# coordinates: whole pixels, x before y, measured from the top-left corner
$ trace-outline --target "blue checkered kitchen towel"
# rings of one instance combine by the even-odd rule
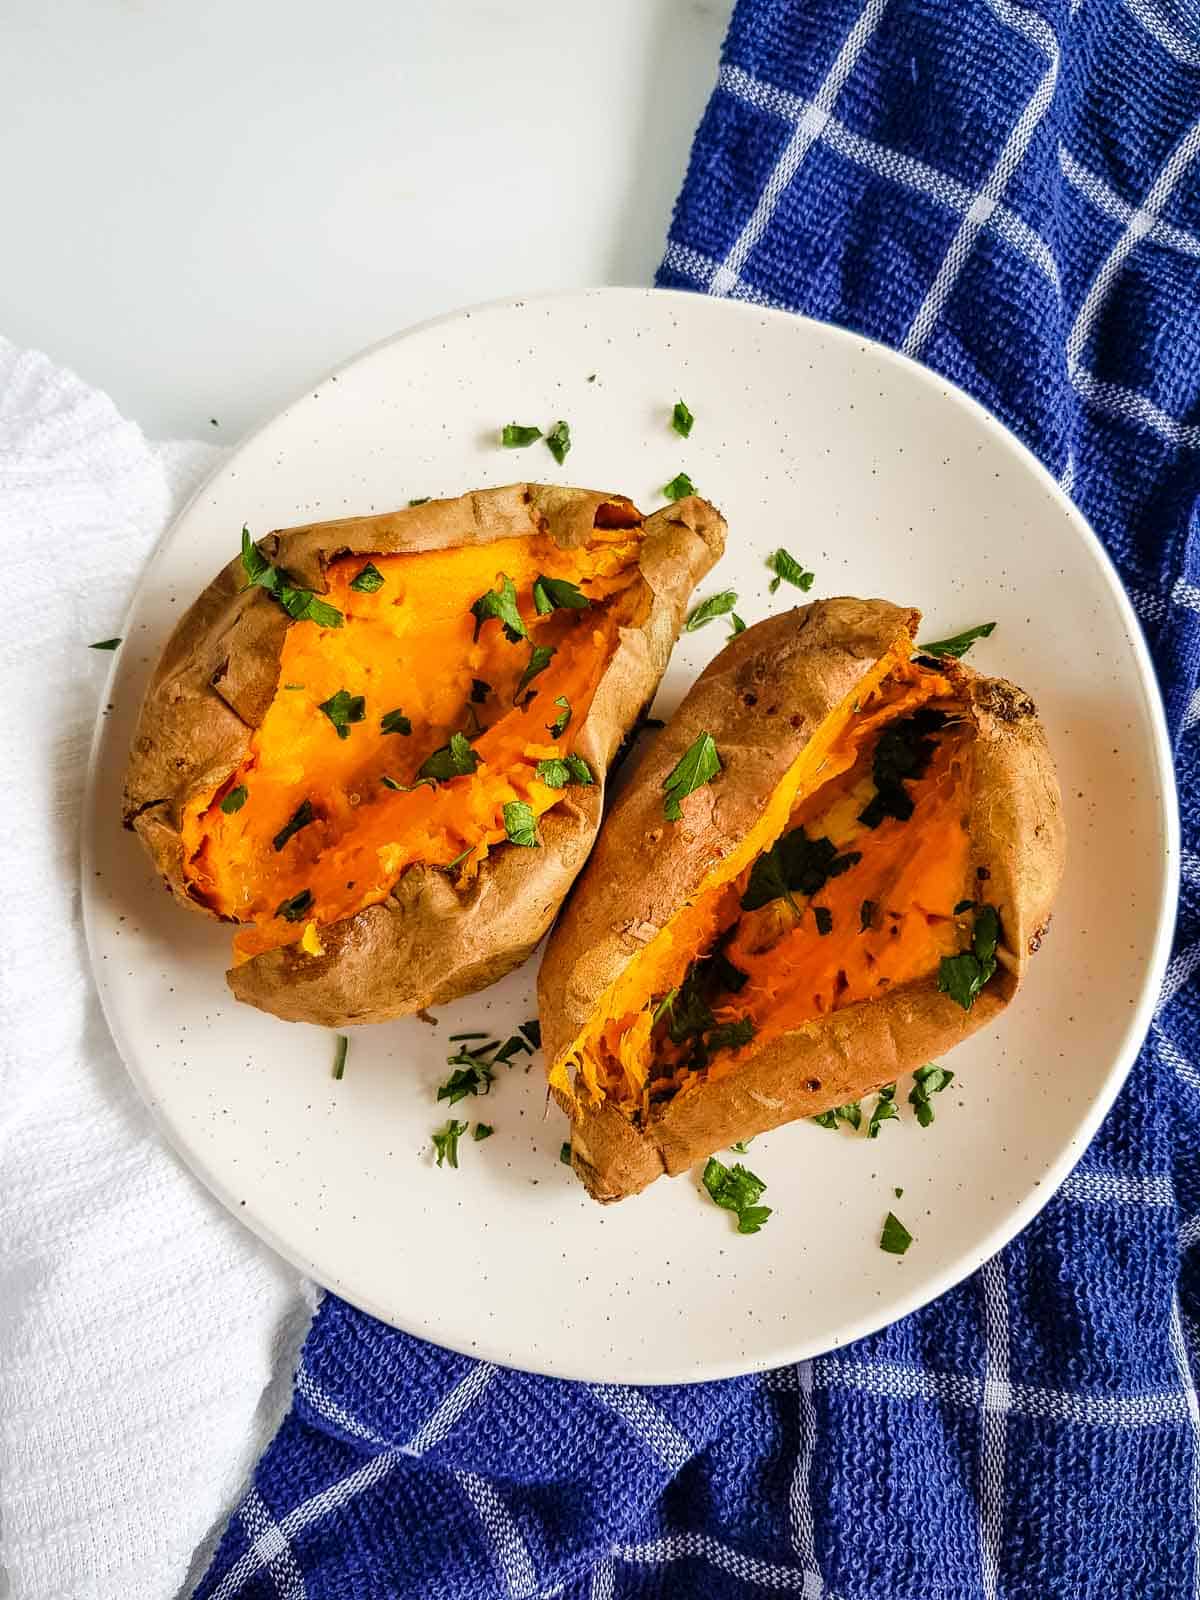
[[[1200,11],[1184,0],[740,0],[673,225],[660,282],[804,311],[878,337],[941,370],[998,414],[1068,486],[1116,559],[1154,648],[1175,739],[1185,828],[1179,937],[1151,1037],[1121,1098],[1068,1187],[1002,1256],[933,1306],[836,1355],[749,1379],[672,1390],[572,1385],[501,1370],[421,1344],[327,1297],[304,1350],[292,1412],[266,1454],[198,1592],[206,1600],[546,1597],[754,1597],[780,1592],[815,1600],[1150,1600],[1199,1596],[1200,1424],[1195,1385],[1200,1349],[1200,891]]]

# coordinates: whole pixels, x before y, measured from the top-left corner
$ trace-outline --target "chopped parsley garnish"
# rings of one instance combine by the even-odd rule
[[[882,1125],[885,1121],[899,1118],[899,1113],[895,1103],[896,1083],[894,1082],[881,1088],[878,1092],[878,1098],[869,1120],[867,1134],[869,1138],[877,1138]]]
[[[281,902],[277,908],[275,915],[291,922],[297,922],[304,917],[313,904],[313,895],[311,890],[306,888],[292,897]]]
[[[495,1130],[493,1126],[478,1121],[474,1126],[472,1130],[472,1139],[476,1142],[480,1142],[492,1136]]]
[[[652,1022],[656,1023],[665,1015],[669,1014],[673,1015],[673,1007],[675,999],[679,992],[678,987],[674,987],[661,997],[654,1006],[652,1013]]]
[[[432,779],[438,781],[449,781],[456,777],[470,775],[477,769],[480,759],[463,733],[455,732],[447,745],[435,750],[419,767],[418,776],[423,779]]]
[[[305,799],[284,826],[273,838],[273,847],[276,852],[280,852],[294,835],[315,820],[315,813],[311,802]]]
[[[654,1024],[665,1018],[670,1039],[675,1045],[689,1044],[689,1050],[682,1063],[688,1070],[701,1070],[706,1066],[712,1053],[718,1050],[742,1048],[754,1038],[755,1028],[749,1016],[718,1024],[712,1008],[720,996],[731,990],[736,993],[746,982],[746,976],[729,961],[721,949],[713,954],[690,963],[681,986],[670,991],[657,1002],[651,1016]]]
[[[483,704],[492,692],[492,686],[484,680],[472,677],[471,689],[469,698],[471,703],[475,705]]]
[[[365,696],[352,696],[344,689],[339,689],[333,696],[318,705],[317,709],[324,713],[333,725],[339,738],[343,740],[348,739],[350,732],[350,725],[362,722],[365,718]]]
[[[662,491],[667,500],[676,501],[696,494],[695,487],[687,473],[682,471],[665,486]]]
[[[399,707],[388,712],[380,719],[380,732],[387,735],[395,734],[407,736],[412,733],[412,725],[410,720]]]
[[[478,640],[482,625],[493,617],[501,622],[506,637],[512,644],[529,635],[518,610],[516,590],[512,580],[505,574],[501,572],[497,589],[484,592],[469,608],[475,619],[473,639]]]
[[[340,1081],[343,1077],[348,1052],[349,1040],[347,1036],[339,1034],[336,1038],[334,1060],[332,1070],[332,1078]]]
[[[946,720],[944,712],[923,708],[909,716],[896,720],[884,729],[877,742],[872,761],[872,775],[877,791],[857,819],[870,829],[876,829],[888,816],[904,822],[913,815],[914,801],[905,787],[905,782],[918,780],[925,773],[937,746],[931,735],[942,729]]]
[[[561,695],[556,697],[554,703],[556,707],[560,708],[560,713],[553,723],[547,726],[547,730],[554,739],[560,738],[565,731],[571,719],[572,709],[568,699]]]
[[[532,444],[541,437],[541,430],[536,426],[510,423],[503,426],[501,434],[501,444],[507,448],[522,448]]]
[[[954,1072],[934,1064],[928,1064],[914,1071],[914,1083],[908,1097],[909,1103],[914,1108],[919,1125],[923,1128],[928,1127],[934,1119],[934,1112],[930,1097],[948,1087],[954,1078]]]
[[[385,581],[383,576],[373,563],[368,562],[349,583],[349,588],[354,591],[364,593],[373,593],[382,587]]]
[[[674,407],[672,417],[672,425],[675,431],[684,438],[689,437],[694,424],[694,417],[684,400],[678,400]]]
[[[447,1081],[438,1087],[437,1101],[447,1100],[452,1107],[467,1096],[487,1094],[490,1090],[493,1079],[492,1067],[488,1062],[470,1057],[470,1052],[461,1052],[470,1058],[466,1063],[455,1070]]]
[[[818,906],[813,908],[818,934],[824,936],[831,934],[833,929],[833,919],[832,912],[826,907]]]
[[[851,1102],[844,1105],[830,1109],[814,1116],[812,1120],[823,1128],[835,1129],[839,1122],[844,1122],[856,1131],[861,1127],[862,1117],[861,1105],[857,1102]]]
[[[939,965],[938,990],[947,994],[966,1010],[970,1009],[976,997],[996,971],[996,952],[1000,931],[998,914],[992,906],[983,904],[975,910],[971,949],[950,957],[943,957]]]
[[[703,732],[696,739],[663,782],[664,797],[664,814],[668,821],[679,821],[682,816],[680,801],[710,781],[721,772],[722,768],[715,742],[709,733]]]
[[[565,1140],[560,1146],[559,1158],[560,1162],[568,1167],[572,1165],[571,1156],[571,1144]]]
[[[766,558],[766,565],[775,575],[769,585],[769,590],[772,594],[776,592],[782,582],[786,581],[806,592],[811,588],[815,578],[815,573],[806,570],[787,550],[779,547]]]
[[[458,1169],[458,1141],[468,1130],[468,1122],[451,1119],[442,1130],[433,1132],[433,1144],[436,1154],[436,1165],[440,1168],[444,1162],[452,1168]]]
[[[575,584],[569,581],[540,574],[534,581],[532,592],[535,609],[539,615],[546,615],[557,609],[581,610],[590,608],[590,601]]]
[[[550,788],[561,789],[570,781],[585,785],[591,785],[595,781],[591,771],[586,762],[579,755],[571,754],[563,758],[550,758],[539,761],[535,769],[535,776]]]
[[[727,590],[708,597],[696,606],[688,616],[684,624],[685,631],[695,631],[709,622],[732,611],[737,602],[737,593],[732,590]]]
[[[429,503],[432,497],[428,496],[423,496],[410,499],[408,502],[408,507],[417,507]]]
[[[744,1234],[755,1234],[765,1224],[771,1213],[771,1208],[757,1204],[766,1187],[766,1183],[739,1163],[729,1168],[713,1157],[708,1160],[703,1175],[704,1187],[715,1204],[737,1214],[737,1232]]]
[[[731,1151],[742,1154],[747,1153],[753,1137],[734,1142],[730,1147]]]
[[[870,931],[878,908],[875,902],[868,900],[863,900],[860,907],[860,932]]]
[[[457,867],[463,863],[473,852],[476,846],[470,845],[449,862],[443,864],[439,864],[439,869],[447,873],[451,873]]]
[[[429,776],[418,778],[411,784],[405,785],[385,774],[381,776],[380,781],[383,786],[395,792],[406,793],[413,792],[420,787],[425,786],[436,787],[436,780]]]
[[[742,618],[734,611],[731,615],[731,625],[729,638],[735,637],[742,632],[746,630],[746,625]]]
[[[734,1021],[721,1024],[710,1031],[704,1040],[705,1050],[732,1049],[741,1048],[752,1040],[756,1031],[752,1020],[747,1016]]]
[[[953,915],[958,916],[967,911],[975,908],[977,902],[971,899],[964,899],[957,902],[953,909]]]
[[[244,784],[240,784],[228,792],[220,803],[220,810],[226,814],[235,814],[243,807],[248,797],[248,789]]]
[[[880,1249],[890,1254],[903,1255],[913,1242],[913,1237],[904,1225],[890,1210],[885,1220],[879,1243]]]
[[[530,658],[518,682],[513,698],[515,704],[528,684],[548,667],[556,652],[555,647],[537,644],[531,646]]]
[[[342,613],[309,590],[287,584],[279,570],[266,559],[250,537],[247,526],[243,526],[241,560],[249,586],[263,587],[295,621],[310,620],[319,627],[340,628],[344,620]]]
[[[947,657],[961,659],[978,639],[990,636],[996,627],[995,621],[975,626],[949,638],[917,646],[918,651],[924,655],[936,658]]]
[[[752,911],[778,898],[785,898],[798,916],[802,913],[793,896],[797,893],[810,897],[820,892],[830,879],[840,876],[861,860],[861,852],[849,851],[839,855],[836,848],[827,837],[809,839],[802,825],[781,836],[774,845],[755,860],[741,904],[743,910]]]
[[[95,650],[104,651],[113,651],[119,646],[122,641],[121,636],[103,640],[91,643],[88,647]]]
[[[556,462],[561,466],[571,448],[570,426],[564,420],[559,420],[554,427],[546,436],[545,442]]]
[[[536,1018],[519,1024],[519,1032],[524,1035],[532,1049],[541,1048],[541,1030],[540,1021]]]
[[[516,845],[532,848],[540,848],[536,828],[536,820],[532,809],[526,802],[514,801],[503,804],[503,817],[508,841]]]

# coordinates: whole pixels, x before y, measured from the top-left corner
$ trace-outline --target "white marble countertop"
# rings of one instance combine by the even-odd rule
[[[696,126],[713,82],[732,0],[524,0],[213,0],[199,8],[171,0],[9,0],[0,63],[0,188],[4,206],[5,264],[0,276],[0,333],[70,364],[156,437],[194,435],[230,443],[333,364],[403,326],[471,302],[537,289],[651,280]]]

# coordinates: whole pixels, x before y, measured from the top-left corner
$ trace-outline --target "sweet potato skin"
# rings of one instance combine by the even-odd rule
[[[936,975],[894,988],[884,998],[845,1007],[776,1038],[734,1071],[655,1106],[641,1129],[611,1102],[571,1104],[573,1166],[594,1198],[609,1202],[637,1192],[663,1173],[676,1174],[736,1141],[859,1098],[944,1052],[996,1018],[1012,998],[1044,934],[1065,861],[1065,839],[1059,790],[1045,735],[1030,697],[1004,680],[985,678],[958,661],[942,663],[964,697],[975,729],[973,779],[967,808],[973,870],[987,871],[986,898],[999,912],[1002,932],[998,971],[968,1012],[937,990]],[[551,1065],[569,1049],[602,992],[637,952],[651,923],[656,929],[757,818],[772,787],[823,721],[903,630],[913,633],[919,614],[881,602],[833,599],[772,618],[738,636],[701,674],[647,763],[614,808],[548,946],[539,980],[543,1041]],[[702,727],[714,735],[726,769],[719,780],[683,801],[684,820],[673,828],[661,821],[661,780]],[[761,684],[753,704],[746,704],[748,682]]]
[[[313,958],[290,946],[260,954],[226,974],[236,997],[287,1019],[333,1026],[390,1020],[486,987],[524,960],[542,937],[589,851],[603,810],[604,776],[621,741],[655,691],[697,583],[722,554],[726,524],[712,505],[692,496],[647,518],[638,564],[651,601],[643,624],[624,630],[574,742],[598,779],[591,787],[575,789],[541,822],[542,849],[492,851],[473,881],[459,890],[440,869],[415,866],[403,874],[389,899],[321,929],[326,954]],[[168,641],[143,703],[126,774],[122,819],[140,838],[174,896],[193,910],[216,915],[193,896],[184,868],[181,822],[188,803],[223,783],[241,764],[274,696],[289,618],[261,588],[246,588],[240,559],[233,560],[191,606]],[[324,593],[328,563],[339,555],[417,552],[546,533],[562,548],[576,548],[591,539],[598,514],[641,520],[634,506],[622,494],[518,483],[384,514],[275,531],[260,543],[264,554],[303,586]]]

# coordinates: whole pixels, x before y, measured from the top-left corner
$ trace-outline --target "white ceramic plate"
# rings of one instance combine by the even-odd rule
[[[1178,849],[1169,752],[1150,665],[1135,619],[1093,534],[1036,461],[989,414],[927,370],[845,332],[741,303],[650,291],[605,290],[487,306],[421,327],[354,359],[252,437],[193,499],[154,556],[127,622],[96,747],[85,840],[85,902],[95,973],[117,1044],[170,1141],[233,1212],[317,1281],[399,1327],[466,1352],[564,1377],[652,1382],[713,1378],[802,1358],[863,1335],[936,1296],[982,1262],[1031,1219],[1072,1166],[1116,1094],[1147,1025],[1167,955]],[[224,985],[228,933],[173,905],[118,817],[121,771],[143,685],[175,618],[236,549],[239,532],[360,513],[527,476],[625,491],[647,510],[681,468],[728,516],[729,550],[701,592],[735,586],[747,622],[803,597],[768,593],[764,555],[781,542],[817,572],[813,595],[881,595],[924,608],[928,638],[993,618],[999,626],[972,659],[1023,684],[1038,701],[1060,766],[1070,839],[1069,870],[1052,929],[1026,989],[999,1027],[954,1052],[955,1079],[927,1132],[907,1112],[870,1143],[801,1123],[755,1140],[750,1159],[775,1213],[762,1233],[744,1238],[687,1175],[610,1209],[593,1204],[558,1158],[565,1124],[546,1109],[541,1063],[507,1072],[487,1099],[457,1108],[496,1125],[489,1143],[463,1143],[460,1170],[434,1168],[429,1135],[446,1118],[433,1093],[446,1074],[447,1035],[472,1028],[504,1033],[533,1014],[534,967],[440,1013],[436,1028],[416,1019],[354,1032],[344,1080],[331,1080],[333,1036],[234,1004]],[[728,633],[722,620],[680,641],[655,708],[665,715]],[[521,454],[497,448],[497,425],[512,420],[548,425],[569,419],[575,444],[563,469],[540,443]],[[894,1208],[916,1237],[903,1259],[879,1251],[880,1224]],[[670,429],[671,405],[683,396],[698,419],[687,442]]]

